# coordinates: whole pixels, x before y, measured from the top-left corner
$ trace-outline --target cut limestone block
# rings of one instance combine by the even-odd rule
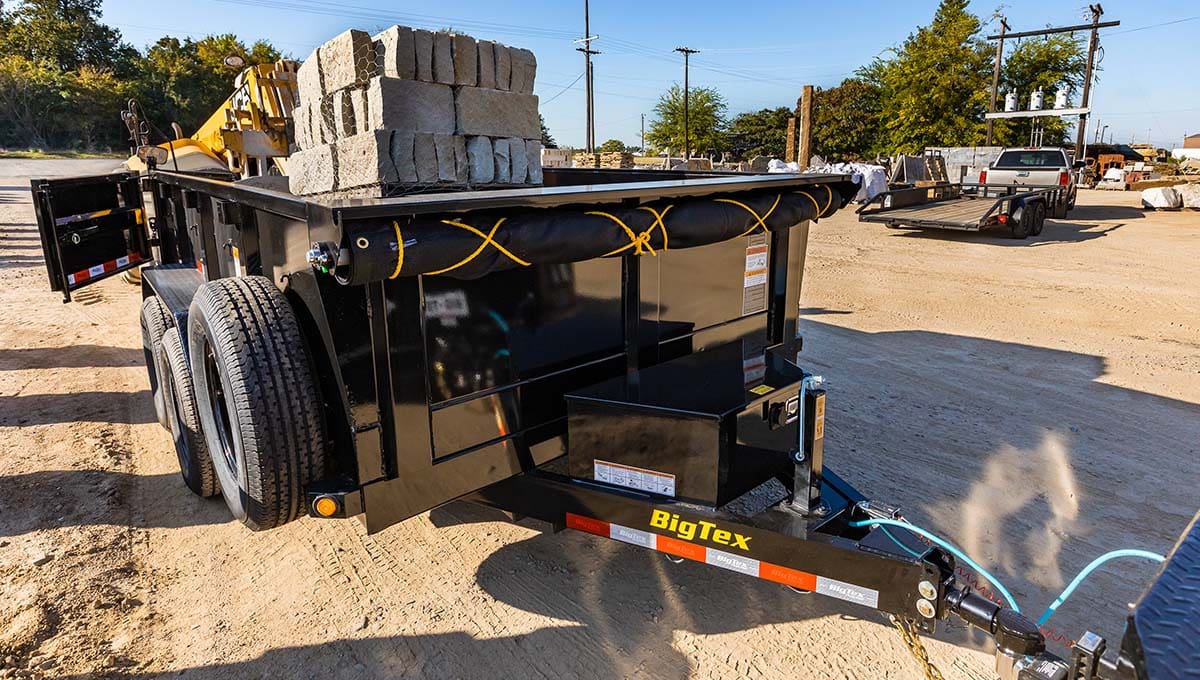
[[[437,183],[439,176],[439,171],[434,134],[419,133],[414,136],[414,165],[419,183],[428,184]]]
[[[477,88],[456,88],[455,105],[457,116],[457,134],[473,136],[477,135],[533,138],[541,135],[537,107],[537,96]]]
[[[438,179],[442,182],[454,182],[457,178],[455,152],[455,137],[451,135],[440,135],[434,135],[435,148],[438,168]]]
[[[308,106],[301,105],[296,107],[293,113],[293,140],[297,147],[301,149],[311,148],[312,145],[310,136],[311,130],[308,115]]]
[[[391,133],[383,130],[362,133],[343,139],[336,143],[337,171],[337,189],[347,189],[381,183],[394,183],[398,181],[398,172],[391,155]]]
[[[413,29],[415,57],[415,79],[426,82],[434,82],[433,71],[434,37],[433,32],[417,29]]]
[[[450,34],[442,31],[433,34],[433,81],[445,84],[451,84],[455,83],[454,74],[454,65],[452,51],[452,39]]]
[[[354,97],[361,97],[361,93],[355,87],[334,92],[332,96],[332,110],[334,121],[334,129],[339,139],[350,137],[354,135],[359,131],[356,125],[356,119],[354,107]],[[364,127],[361,131],[366,131]]]
[[[396,129],[404,131],[449,134],[455,131],[454,97],[452,88],[445,85],[393,78],[376,78],[371,80],[367,90],[369,121],[369,129]]]
[[[391,131],[390,153],[397,172],[399,183],[412,184],[419,182],[415,162],[415,135],[409,132]]]
[[[469,137],[466,144],[468,159],[468,176],[470,182],[476,184],[491,183],[495,176],[495,161],[492,140],[483,136]]]
[[[511,73],[511,48],[498,43],[494,46],[496,89],[508,91],[510,89]]]
[[[288,160],[289,180],[289,190],[296,195],[306,195],[332,191],[338,188],[338,166],[335,145],[327,144],[291,154]]]
[[[521,184],[526,183],[528,176],[528,159],[525,152],[525,143],[523,139],[515,138],[509,138],[508,142],[511,167],[510,174],[510,183],[515,184]]]
[[[334,114],[333,99],[328,97],[313,103],[314,119],[314,135],[318,144],[328,144],[337,140],[336,119]]]
[[[297,86],[299,96],[304,100],[309,100],[321,97],[325,92],[321,77],[319,48],[311,53],[302,63],[297,72]]]
[[[413,80],[416,74],[416,52],[413,29],[402,26],[394,26],[375,36],[377,75]]]
[[[492,89],[496,89],[496,68],[494,47],[495,43],[488,41],[479,41],[477,45],[478,61],[478,86],[482,88]]]
[[[469,159],[466,147],[466,137],[456,135],[453,139],[455,159],[455,182],[465,184],[469,182]]]
[[[352,98],[352,105],[355,122],[355,128],[360,133],[373,129],[371,125],[369,109],[369,103],[367,89],[364,87],[354,88],[354,95]]]
[[[344,88],[365,84],[374,73],[375,65],[374,43],[366,32],[352,29],[342,33],[319,47],[319,63],[322,75],[323,92],[328,95]]]
[[[454,81],[455,85],[478,86],[478,52],[476,40],[470,36],[455,33],[452,37],[452,54],[454,69]]]
[[[543,180],[541,158],[542,145],[540,140],[525,140],[525,147],[527,163],[528,181],[531,184],[542,184]]]
[[[536,59],[533,53],[527,49],[511,48],[511,80],[509,89],[513,92],[532,95],[536,73]]]
[[[493,140],[494,172],[494,182],[502,184],[508,184],[511,180],[511,164],[509,140],[502,138]]]

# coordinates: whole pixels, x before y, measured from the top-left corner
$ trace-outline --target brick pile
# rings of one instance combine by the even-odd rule
[[[540,128],[534,85],[537,63],[532,52],[464,35],[394,26],[375,36],[349,29],[316,49],[297,72],[300,103],[294,117],[296,142],[300,150],[289,157],[288,171],[291,192],[298,195],[385,196],[433,188],[466,188],[542,184]]]
[[[575,154],[573,159],[575,167],[580,168],[635,168],[634,154],[627,152],[614,152],[592,153],[581,152]]]

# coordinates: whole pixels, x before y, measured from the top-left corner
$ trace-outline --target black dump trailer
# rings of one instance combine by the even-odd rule
[[[928,631],[953,614],[996,639],[998,667],[1007,678],[1147,677],[1167,612],[1178,612],[1174,589],[1142,620],[1116,663],[1103,658],[1103,642],[1077,646],[1071,665],[1046,653],[1043,635],[1032,621],[981,596],[955,578],[955,557],[901,525],[896,507],[863,497],[824,463],[825,393],[820,378],[805,369],[797,327],[800,285],[810,224],[843,208],[857,187],[841,175],[746,175],[547,168],[545,187],[322,203],[226,178],[159,172],[31,182],[51,286],[67,300],[83,286],[142,264],[142,333],[157,412],[173,436],[185,485],[202,496],[221,494],[234,514],[251,529],[266,530],[307,515],[306,521],[358,517],[371,533],[458,498],[561,529],[570,528],[887,612],[908,632]],[[1194,529],[1176,551],[1194,557],[1200,537]]]
[[[1040,235],[1047,215],[1064,214],[1068,196],[1066,186],[1052,185],[1048,186],[964,183],[903,187],[878,194],[857,210],[860,221],[882,223],[892,229],[937,229],[963,231],[979,231],[991,228],[1004,229],[1011,238],[1020,239]]]

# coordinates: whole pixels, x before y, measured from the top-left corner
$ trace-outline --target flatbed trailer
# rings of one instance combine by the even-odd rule
[[[1067,187],[1057,185],[1037,186],[963,183],[900,188],[879,194],[856,210],[860,221],[882,223],[894,229],[940,229],[964,231],[977,231],[994,227],[1006,228],[1012,238],[1022,239],[1040,234],[1047,214],[1054,214],[1057,207],[1067,201]]]
[[[953,552],[921,538],[894,506],[864,497],[824,463],[826,390],[804,365],[799,327],[800,285],[810,223],[843,208],[857,187],[842,175],[744,175],[547,168],[545,187],[322,203],[220,177],[161,172],[31,181],[50,282],[67,300],[82,287],[142,264],[144,350],[160,420],[172,433],[185,487],[202,496],[222,495],[237,519],[259,531],[307,516],[307,521],[358,518],[371,533],[460,498],[500,509],[511,519],[536,518],[553,530],[577,530],[886,612],[911,636],[953,616],[992,635],[1001,677],[1058,680],[1182,677],[1173,670],[1196,667],[1196,650],[1189,640],[1200,603],[1186,594],[1200,576],[1192,566],[1200,532],[1193,524],[1155,587],[1115,662],[1104,658],[1103,640],[1082,637],[1069,663],[1048,653],[1038,625],[1017,611],[992,602],[956,579]]]

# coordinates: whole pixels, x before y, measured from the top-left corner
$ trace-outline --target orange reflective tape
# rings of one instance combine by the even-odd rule
[[[568,528],[586,532],[607,538],[610,537],[609,523],[599,520],[571,513],[566,513],[566,524]]]
[[[658,534],[656,541],[657,550],[680,557],[700,562],[706,562],[706,548],[702,546]]]
[[[815,591],[817,579],[815,575],[781,566],[760,561],[759,570],[759,578],[791,586],[808,591]]]

